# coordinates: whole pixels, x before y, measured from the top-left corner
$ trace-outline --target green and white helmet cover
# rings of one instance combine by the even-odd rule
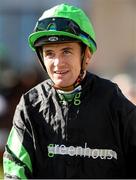
[[[54,6],[54,7],[50,9],[45,11],[36,24],[36,26],[33,33],[31,34],[30,35],[28,40],[29,42],[30,47],[34,50],[35,50],[35,42],[40,38],[45,37],[56,36],[60,36],[72,38],[76,39],[83,42],[85,44],[89,47],[92,53],[94,53],[95,52],[97,47],[96,45],[95,38],[95,34],[93,26],[88,17],[83,10],[77,7],[66,4],[59,4],[61,5]],[[65,29],[63,22],[63,20],[66,20],[74,22],[79,28],[80,29],[80,33],[73,33],[66,30]],[[44,22],[47,21],[53,20],[53,18],[56,19],[58,18],[60,22],[58,23],[60,27],[61,25],[62,27],[62,30],[59,26],[59,31],[58,28],[52,27],[50,28],[44,27]],[[42,29],[38,30],[40,29],[37,28],[41,22],[42,24]],[[74,26],[75,29],[77,29],[77,27]],[[61,19],[62,21],[62,26],[61,24]],[[72,27],[73,29],[73,24]]]

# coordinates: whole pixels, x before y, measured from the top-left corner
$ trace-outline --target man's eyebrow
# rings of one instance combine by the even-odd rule
[[[46,52],[53,52],[55,50],[49,47],[47,48],[43,48],[43,51]],[[65,47],[61,49],[60,50],[60,51],[69,50],[73,50],[73,48],[68,46],[69,47]]]
[[[43,52],[48,53],[49,52],[53,52],[53,50],[49,49],[43,49]]]
[[[67,50],[73,50],[73,48],[71,47],[65,47],[61,49],[62,51]]]

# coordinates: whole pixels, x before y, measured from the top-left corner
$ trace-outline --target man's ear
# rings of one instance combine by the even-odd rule
[[[85,60],[86,68],[90,62],[92,55],[91,51],[90,50],[88,46],[85,51]]]

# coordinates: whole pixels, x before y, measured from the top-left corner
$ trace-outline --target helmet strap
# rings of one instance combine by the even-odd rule
[[[46,71],[47,73],[46,68],[44,64],[43,59],[42,51],[40,47],[38,49],[38,47],[35,49],[38,57],[40,61],[40,63],[42,67],[45,71],[45,73]]]
[[[82,44],[82,50],[81,54],[82,52],[81,57],[81,68],[80,73],[75,83],[74,84],[75,88],[78,84],[80,84],[84,77],[86,68],[85,69],[86,60],[85,62],[85,57],[86,45]]]

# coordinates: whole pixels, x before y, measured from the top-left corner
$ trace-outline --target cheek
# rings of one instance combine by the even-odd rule
[[[51,71],[51,65],[50,61],[45,61],[44,59],[44,64],[48,73],[52,72]]]
[[[48,59],[44,59],[44,64],[48,70],[48,68],[49,68],[51,63]]]
[[[79,73],[81,68],[81,61],[79,59],[78,61],[75,61],[74,65],[73,63],[73,67],[77,73]]]

